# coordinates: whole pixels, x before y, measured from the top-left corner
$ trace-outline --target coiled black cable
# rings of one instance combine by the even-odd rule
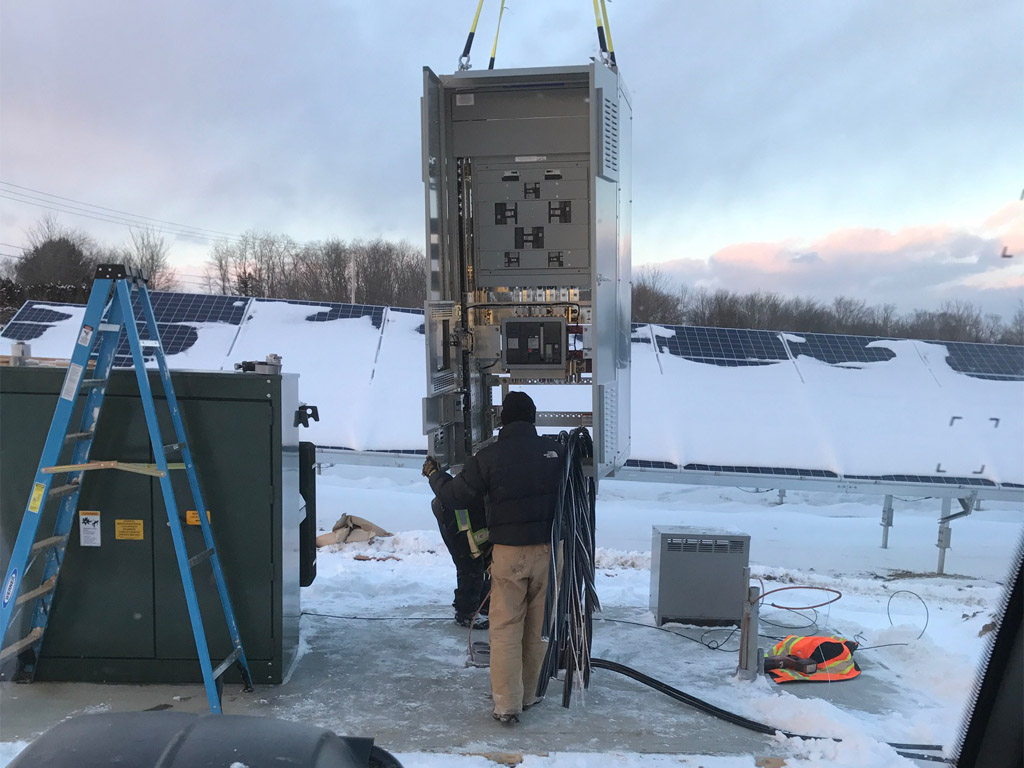
[[[565,446],[566,454],[559,492],[559,500],[551,535],[552,551],[545,611],[545,624],[548,646],[538,682],[537,695],[544,696],[550,679],[563,667],[566,671],[561,704],[568,708],[574,687],[588,688],[590,679],[590,654],[593,612],[600,609],[595,586],[595,487],[593,478],[584,475],[584,460],[593,458],[593,441],[588,431],[581,426],[570,433],[562,432],[557,439]]]

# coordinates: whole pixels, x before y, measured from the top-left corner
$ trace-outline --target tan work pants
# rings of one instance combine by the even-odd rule
[[[546,590],[549,576],[550,544],[521,546],[494,545],[491,572],[491,596],[489,622],[491,687],[495,714],[517,713],[537,700],[536,689],[547,644],[542,638]]]

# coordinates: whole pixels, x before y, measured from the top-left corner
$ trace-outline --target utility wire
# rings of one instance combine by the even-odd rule
[[[58,207],[62,204],[57,203],[50,205],[1,193],[0,197],[51,211],[79,216],[93,220],[122,225],[131,228],[148,228],[160,233],[205,240],[216,239],[209,235],[193,232],[174,230],[164,227],[157,227],[143,222],[90,213],[74,210],[69,207]]]
[[[131,213],[121,210],[89,203],[0,180],[0,185],[15,188],[10,191],[14,194],[21,194],[27,197],[33,197],[24,193],[32,193],[57,200],[100,211],[107,212],[132,219],[138,219],[164,225],[185,231],[193,231],[197,233],[205,233],[205,237],[238,239],[238,235],[226,232],[188,225]],[[44,202],[52,202],[50,199]]]

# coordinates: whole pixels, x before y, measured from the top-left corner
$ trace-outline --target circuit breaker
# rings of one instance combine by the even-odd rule
[[[448,465],[458,464],[495,435],[497,398],[511,387],[530,386],[538,408],[537,426],[591,426],[595,445],[594,474],[600,478],[623,464],[629,453],[629,356],[630,344],[631,100],[616,68],[597,61],[585,66],[510,70],[464,71],[442,77],[424,69],[423,126],[423,175],[425,183],[428,299],[426,306],[427,389],[423,412],[429,451]],[[544,408],[546,386],[589,387],[588,407],[576,412]]]

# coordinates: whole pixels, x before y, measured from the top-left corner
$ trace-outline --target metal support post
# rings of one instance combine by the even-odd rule
[[[882,541],[881,547],[884,549],[888,546],[889,529],[893,526],[893,496],[888,494],[884,496],[881,524],[883,528]]]
[[[737,678],[744,680],[755,680],[762,671],[763,658],[762,651],[758,646],[759,610],[760,588],[752,585],[748,590],[747,598],[744,603],[740,631],[740,639],[739,662],[737,672]]]
[[[940,550],[938,560],[937,573],[941,575],[944,574],[944,565],[946,550],[950,548],[951,534],[950,522],[951,516],[951,497],[944,497],[942,500],[942,515],[939,522],[939,529],[937,546]]]
[[[786,493],[785,489],[778,489],[778,505],[783,505]]]

